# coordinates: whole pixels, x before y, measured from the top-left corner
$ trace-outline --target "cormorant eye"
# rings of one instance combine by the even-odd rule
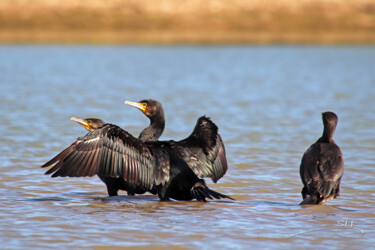
[[[143,103],[143,106],[146,107],[147,105],[147,103]]]
[[[88,124],[90,124],[91,126],[92,122],[91,120],[90,120],[88,120]]]

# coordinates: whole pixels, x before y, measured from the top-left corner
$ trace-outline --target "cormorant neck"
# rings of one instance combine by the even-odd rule
[[[157,141],[162,134],[164,130],[165,124],[164,116],[162,113],[157,116],[153,117],[150,118],[150,125],[143,130],[139,136],[139,139],[143,141]]]
[[[332,124],[326,123],[328,124],[325,124],[322,136],[320,140],[322,142],[332,143],[334,142],[333,139],[333,135],[335,131],[335,128],[337,127],[330,125]]]

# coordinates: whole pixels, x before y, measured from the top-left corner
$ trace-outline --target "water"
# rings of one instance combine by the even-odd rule
[[[260,248],[369,248],[374,246],[375,169],[375,47],[264,47],[230,46],[216,47],[80,46],[2,46],[0,48],[1,118],[0,195],[0,245],[8,249],[55,248],[119,248],[123,247],[166,248],[225,248],[244,249],[250,246]],[[124,192],[118,197],[108,198],[105,187],[98,178],[50,178],[40,166],[86,132],[82,127],[69,120],[70,116],[83,117],[96,117],[121,126],[136,136],[149,123],[139,110],[123,104],[124,100],[138,101],[145,98],[153,98],[162,102],[166,113],[166,129],[161,139],[182,139],[190,134],[198,117],[204,114],[211,117],[218,126],[226,147],[229,171],[217,184],[207,181],[212,189],[234,197],[237,201],[185,202],[159,202],[157,197],[150,195],[128,197]],[[320,206],[300,207],[302,185],[299,176],[299,163],[304,152],[322,133],[321,113],[328,110],[338,113],[339,122],[334,139],[341,146],[345,159],[345,168],[340,197]]]

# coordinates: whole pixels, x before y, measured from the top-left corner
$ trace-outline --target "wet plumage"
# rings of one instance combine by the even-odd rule
[[[149,190],[140,185],[130,182],[126,181],[121,177],[112,177],[104,175],[98,174],[98,177],[106,184],[107,190],[109,196],[118,196],[118,190],[128,191],[127,192],[128,195],[143,194],[148,191],[153,194],[157,193],[155,189]],[[71,117],[70,119],[78,123],[82,126],[89,131],[94,131],[99,128],[105,125],[105,122],[99,119],[94,118],[78,119],[80,118]],[[66,157],[62,154],[59,154],[53,159],[44,165],[49,165],[53,164],[51,161],[57,160],[60,158]],[[76,147],[74,143],[66,149],[69,149],[64,153],[70,153]],[[83,143],[79,138],[75,144]],[[52,169],[48,171],[47,170],[46,174],[53,173]],[[51,177],[55,177],[54,175]]]
[[[339,196],[340,187],[340,183],[344,170],[344,162],[343,155],[339,147],[334,142],[333,137],[338,121],[337,115],[332,112],[326,112],[322,114],[322,118],[324,126],[323,134],[316,143],[312,144],[303,156],[300,167],[300,175],[304,186],[301,193],[302,193],[303,200],[299,205],[314,204],[321,204]]]
[[[139,102],[126,101],[123,103],[137,108],[140,110],[149,118],[150,122],[149,126],[144,129],[140,134],[138,138],[143,141],[157,141],[164,131],[165,125],[164,111],[161,103],[155,100],[151,99],[146,99]]]
[[[227,164],[224,144],[218,131],[218,127],[209,119],[204,117],[199,118],[192,134],[184,140],[178,142],[178,146],[175,141],[159,142],[159,146],[163,146],[166,143],[170,144],[173,150],[179,157],[185,161],[187,165],[191,168],[196,175],[202,178],[209,177],[216,183],[227,171]],[[156,142],[159,138],[164,130],[165,122],[163,107],[158,101],[151,99],[146,99],[138,102],[126,101],[124,103],[137,108],[143,112],[150,120],[150,125],[141,132],[139,139],[146,142]]]
[[[167,200],[171,198],[178,200],[190,200],[195,198],[200,201],[213,198],[217,199],[230,197],[216,192],[208,188],[203,180],[198,178],[194,172],[196,171],[202,175],[210,177],[215,181],[225,174],[227,167],[225,156],[225,151],[217,145],[223,142],[217,132],[217,127],[211,120],[205,117],[200,117],[193,132],[187,139],[181,141],[145,142],[134,137],[126,131],[113,124],[105,124],[82,137],[41,167],[53,166],[45,173],[54,177],[61,176],[78,177],[99,175],[104,182],[106,178],[120,178],[149,190],[157,190],[160,200]]]

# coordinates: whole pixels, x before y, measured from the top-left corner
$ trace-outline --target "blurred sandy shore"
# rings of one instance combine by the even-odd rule
[[[201,44],[251,43],[260,44],[274,43],[325,44],[375,44],[375,0],[271,0],[267,1],[249,0],[146,0],[89,0],[85,1],[69,0],[62,1],[56,0],[0,0],[0,43],[121,43],[166,44],[184,43]]]

